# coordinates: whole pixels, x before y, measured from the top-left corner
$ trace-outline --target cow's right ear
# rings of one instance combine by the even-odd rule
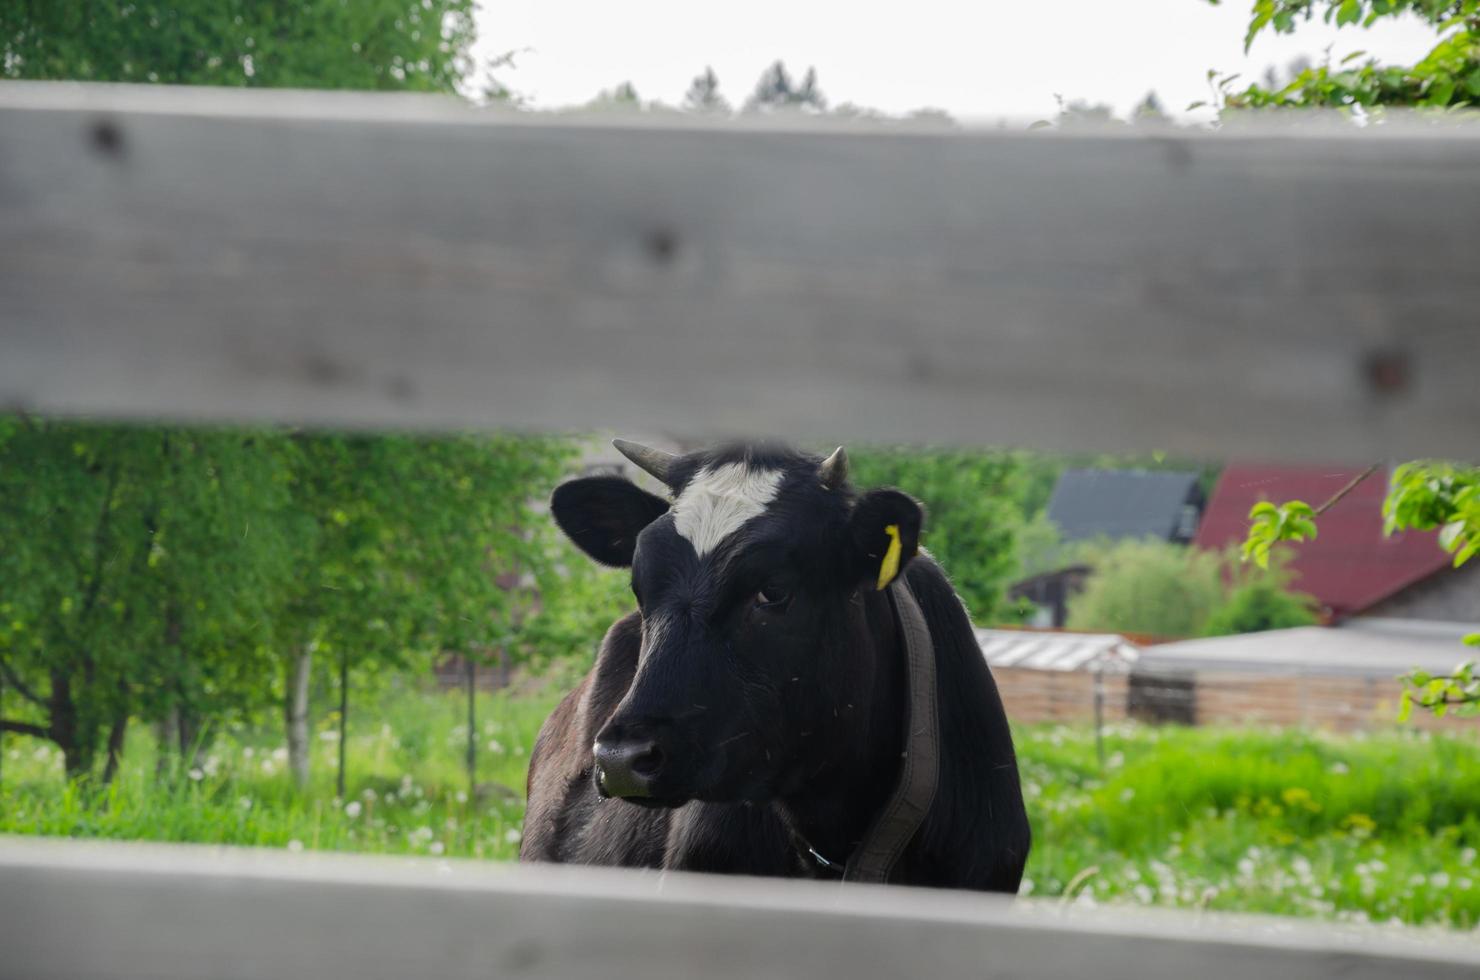
[[[597,476],[573,480],[557,487],[551,501],[552,512],[558,525],[574,544],[599,563],[617,567],[631,566],[638,535],[646,526],[668,511],[670,506],[667,501],[641,489],[627,479],[614,476]]]

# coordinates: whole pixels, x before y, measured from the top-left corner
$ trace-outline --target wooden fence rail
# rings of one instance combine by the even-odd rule
[[[1003,900],[963,893],[570,868],[501,867],[463,862],[214,850],[200,847],[50,842],[0,839],[0,977],[30,980],[148,977],[160,980],[295,978],[362,980],[477,977],[596,978],[887,977],[1139,980],[1333,978],[1347,980],[1474,977],[1480,968],[1480,945],[1434,934],[1420,937],[1318,927],[1285,920],[1062,911],[1049,904],[1013,906]]]
[[[1361,460],[1395,456],[1480,455],[1480,273],[1480,129],[1155,135],[910,132],[502,115],[418,97],[5,83],[0,94],[0,404],[43,411],[355,424],[658,431],[1027,445],[1039,448]]]
[[[0,408],[127,417],[418,427],[591,428],[964,443],[1336,460],[1480,453],[1480,134],[1468,129],[1156,135],[955,133],[499,116],[446,102],[407,97],[0,83]],[[1475,977],[1480,947],[1449,934],[1412,936],[1263,920],[1060,914],[1053,905],[1011,906],[973,895],[551,868],[512,868],[9,839],[0,843],[0,977],[727,977],[754,976],[1112,978]]]

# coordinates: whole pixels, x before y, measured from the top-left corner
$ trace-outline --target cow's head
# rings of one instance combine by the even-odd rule
[[[556,489],[551,506],[558,524],[575,543],[598,562],[631,569],[632,588],[642,616],[642,641],[635,680],[594,743],[594,777],[602,794],[655,805],[677,805],[692,799],[715,801],[764,800],[789,795],[805,784],[827,753],[859,751],[857,746],[825,746],[838,731],[855,730],[878,670],[859,631],[893,629],[878,618],[879,603],[862,603],[863,592],[884,589],[915,555],[923,513],[916,501],[894,489],[855,494],[847,480],[847,459],[841,448],[826,459],[778,447],[742,445],[679,457],[618,440],[618,449],[669,488],[672,500],[650,494],[622,477],[599,476],[573,480]]]

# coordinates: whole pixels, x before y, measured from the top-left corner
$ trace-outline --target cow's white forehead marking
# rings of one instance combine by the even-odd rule
[[[701,470],[686,487],[674,505],[676,531],[691,543],[701,558],[749,520],[761,514],[777,494],[783,473],[773,469],[752,469],[741,463],[731,463]]]

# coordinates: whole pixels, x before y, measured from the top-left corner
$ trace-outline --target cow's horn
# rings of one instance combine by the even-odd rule
[[[614,447],[624,456],[641,469],[670,487],[673,476],[673,469],[680,457],[651,447],[618,438],[613,440]]]
[[[823,486],[828,489],[837,489],[846,481],[848,474],[848,461],[846,453],[843,447],[839,446],[822,463],[819,468],[819,477]]]

